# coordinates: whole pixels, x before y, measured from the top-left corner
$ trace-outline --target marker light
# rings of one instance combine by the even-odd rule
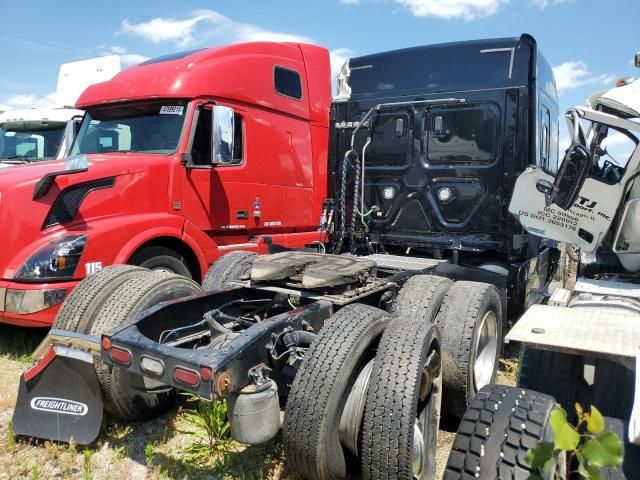
[[[124,349],[118,347],[112,346],[110,350],[110,358],[115,362],[122,365],[127,366],[131,365],[132,356],[130,352]]]
[[[184,368],[180,367],[176,367],[174,371],[174,380],[188,386],[194,387],[198,386],[200,382],[200,378],[197,372]]]
[[[206,382],[211,381],[212,377],[212,371],[210,367],[201,367],[200,372],[200,373],[202,380]]]

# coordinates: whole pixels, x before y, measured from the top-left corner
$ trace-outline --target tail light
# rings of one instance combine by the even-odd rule
[[[129,366],[132,360],[132,356],[129,351],[119,347],[111,346],[109,353],[110,357],[114,362],[125,366]]]
[[[193,387],[197,387],[200,383],[200,377],[198,373],[192,370],[180,367],[176,367],[174,371],[174,380],[185,385]]]
[[[111,342],[109,337],[104,336],[102,339],[101,344],[102,349],[106,351],[110,350],[111,346]]]

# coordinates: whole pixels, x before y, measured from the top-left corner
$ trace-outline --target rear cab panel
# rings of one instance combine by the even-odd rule
[[[386,244],[411,245],[435,249],[453,249],[473,251],[495,251],[508,256],[521,253],[521,246],[514,243],[514,237],[523,233],[506,210],[516,177],[528,164],[537,162],[534,150],[536,118],[531,112],[536,100],[536,43],[531,37],[466,42],[412,48],[353,59],[349,62],[351,94],[349,100],[334,103],[333,118],[335,128],[331,161],[332,177],[339,178],[338,170],[355,125],[372,106],[401,101],[398,107],[385,107],[374,120],[371,142],[366,152],[365,203],[369,208],[375,205],[381,210],[372,215],[369,225],[371,233]],[[362,127],[356,135],[355,148],[360,154],[371,131]]]

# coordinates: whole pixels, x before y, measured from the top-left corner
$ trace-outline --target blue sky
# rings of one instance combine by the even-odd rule
[[[299,40],[317,43],[328,48],[336,65],[348,57],[416,45],[490,37],[517,36],[525,31],[536,37],[544,54],[556,72],[562,111],[571,105],[582,104],[591,92],[610,86],[621,76],[637,76],[640,72],[632,66],[631,58],[640,50],[640,2],[636,0],[485,0],[395,0],[251,1],[233,0],[211,1],[132,1],[86,2],[74,1],[56,2],[23,0],[16,2],[0,0],[2,14],[0,31],[3,59],[0,63],[0,109],[51,105],[59,64],[109,53],[121,54],[124,63],[135,63],[146,58],[186,49],[252,40]]]

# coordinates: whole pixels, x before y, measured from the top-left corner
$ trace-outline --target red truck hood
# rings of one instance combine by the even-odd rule
[[[88,155],[89,165],[88,171],[58,176],[51,187],[45,195],[35,200],[33,196],[36,185],[46,174],[64,171],[64,161],[58,160],[21,165],[5,169],[0,169],[0,228],[2,232],[0,244],[0,279],[12,279],[22,263],[40,247],[56,236],[65,234],[68,227],[60,225],[43,229],[44,223],[54,201],[62,190],[73,185],[106,178],[129,176],[133,173],[147,169],[149,165],[167,161],[167,157],[154,155],[133,154]],[[83,225],[73,227],[74,233],[87,226]],[[118,210],[110,214],[124,213]],[[139,180],[142,175],[134,175]],[[155,157],[155,161],[146,157]]]
[[[3,185],[8,185],[12,183],[18,182],[38,176],[41,176],[47,173],[64,169],[64,160],[49,160],[45,161],[15,165],[5,168],[0,168],[0,193],[3,189]]]

